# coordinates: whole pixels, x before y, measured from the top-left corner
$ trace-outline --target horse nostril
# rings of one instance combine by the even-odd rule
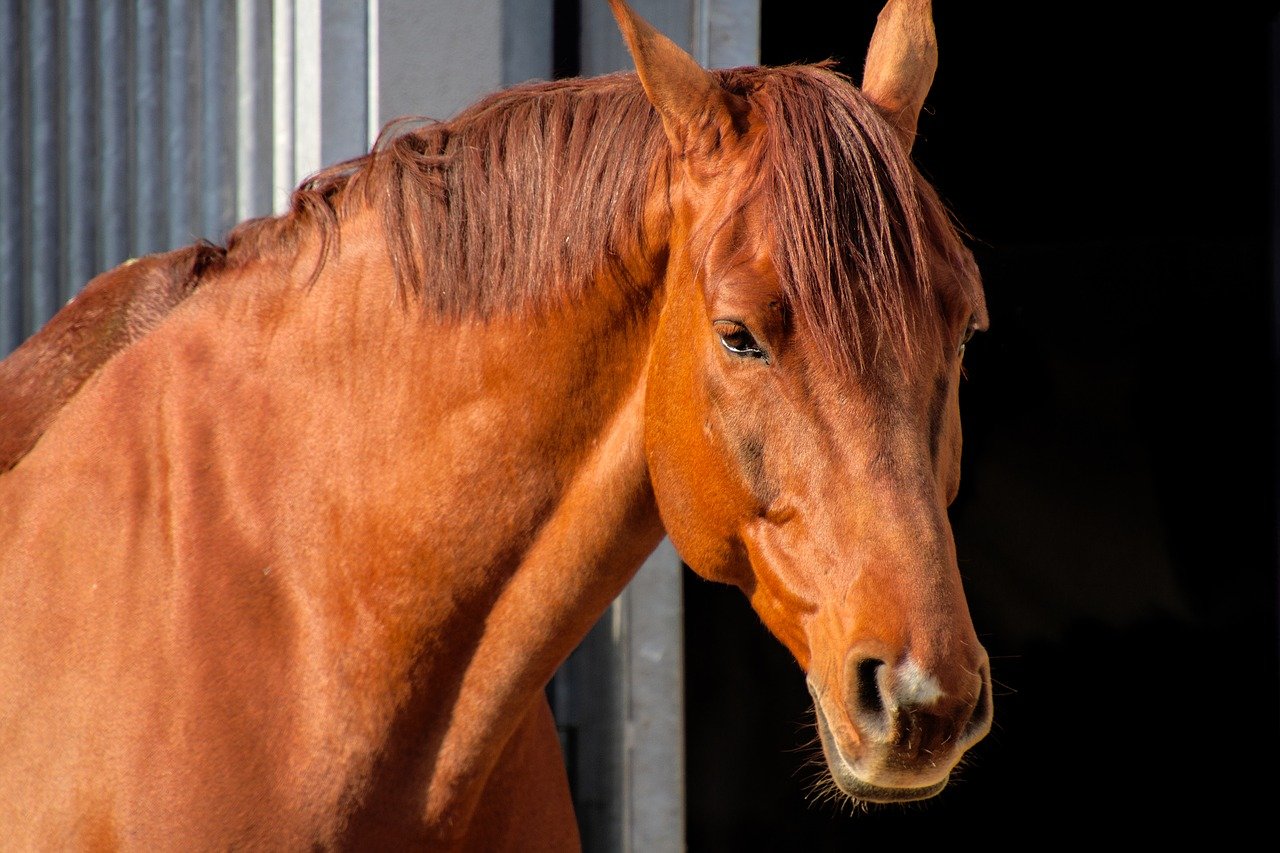
[[[977,698],[968,724],[965,729],[965,740],[976,740],[985,735],[991,724],[993,713],[991,693],[992,689],[989,666],[985,663],[980,667],[979,674],[981,681]]]
[[[885,665],[884,661],[873,658],[868,658],[859,662],[856,666],[856,683],[855,706],[859,713],[876,717],[882,717],[885,711],[884,699],[881,693],[878,676],[879,669]]]

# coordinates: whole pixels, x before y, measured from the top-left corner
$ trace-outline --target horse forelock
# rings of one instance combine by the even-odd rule
[[[936,351],[947,325],[939,308],[942,286],[958,291],[944,296],[971,300],[981,285],[955,222],[929,184],[919,173],[891,127],[846,77],[821,64],[732,73],[726,83],[749,89],[752,106],[763,113],[766,139],[759,149],[765,216],[773,228],[772,256],[788,303],[799,321],[809,328],[821,356],[839,372],[865,371],[884,354],[908,365]],[[952,272],[944,283],[933,273],[939,260]]]
[[[633,72],[516,86],[484,98],[452,119],[400,132],[404,119],[389,124],[370,153],[315,173],[294,192],[289,213],[243,223],[228,236],[228,264],[297,245],[300,233],[313,228],[322,238],[317,271],[338,244],[342,223],[357,205],[379,209],[392,264],[406,300],[451,317],[529,313],[581,294],[603,271],[638,294],[650,269],[647,248],[662,243],[662,235],[645,233],[646,214],[669,155],[662,125]],[[739,206],[761,197],[774,233],[772,252],[791,309],[811,329],[825,359],[841,370],[864,370],[883,347],[908,360],[942,332],[931,261],[941,256],[958,275],[966,292],[978,287],[972,265],[958,261],[966,252],[952,218],[875,109],[846,78],[823,65],[715,71],[725,86],[744,95],[764,117],[766,138],[754,148],[756,181],[739,194]]]

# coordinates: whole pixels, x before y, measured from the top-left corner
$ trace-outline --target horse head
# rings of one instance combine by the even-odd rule
[[[869,49],[863,90],[824,67],[710,72],[617,0],[610,0],[646,92],[660,116],[669,143],[672,226],[661,317],[648,369],[644,443],[662,523],[685,562],[702,577],[739,586],[769,629],[790,649],[806,674],[828,767],[837,786],[852,798],[881,802],[922,799],[938,794],[961,758],[990,728],[992,705],[988,659],[969,617],[947,513],[959,485],[961,442],[958,390],[965,340],[987,321],[976,268],[933,192],[910,163],[910,146],[936,57],[928,2],[889,0]]]

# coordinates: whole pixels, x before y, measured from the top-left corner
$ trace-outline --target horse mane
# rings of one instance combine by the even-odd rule
[[[640,287],[650,235],[644,233],[646,207],[670,155],[661,124],[633,72],[523,84],[487,96],[452,119],[401,132],[404,120],[387,124],[371,152],[312,174],[293,194],[288,214],[246,222],[229,233],[227,265],[296,244],[301,229],[318,227],[323,245],[316,273],[338,243],[341,221],[360,205],[380,209],[391,259],[407,303],[414,297],[436,314],[454,318],[529,313],[581,294],[606,264],[618,280]],[[876,110],[844,76],[824,64],[714,71],[726,88],[744,95],[765,115],[768,136],[758,150],[757,184],[740,201],[762,195],[775,230],[774,258],[791,311],[813,329],[828,362],[846,369],[864,369],[885,341],[899,354],[910,354],[920,338],[941,333],[930,261],[939,252],[973,289],[978,283],[954,221]]]
[[[233,230],[228,240],[228,263],[283,245],[293,247],[300,227],[319,227],[323,242],[321,264],[339,238],[341,220],[360,205],[379,207],[401,291],[423,301],[433,311],[451,317],[533,312],[583,291],[606,262],[622,280],[637,283],[646,271],[631,268],[642,256],[644,214],[666,143],[658,120],[633,73],[598,77],[523,84],[487,96],[452,119],[396,134],[409,118],[388,123],[370,153],[316,172],[294,192],[288,215],[247,222]]]

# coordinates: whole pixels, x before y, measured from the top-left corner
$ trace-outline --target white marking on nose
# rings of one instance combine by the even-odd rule
[[[908,659],[899,669],[895,675],[894,698],[899,704],[920,706],[932,704],[943,697],[944,693],[938,680],[912,659]]]

